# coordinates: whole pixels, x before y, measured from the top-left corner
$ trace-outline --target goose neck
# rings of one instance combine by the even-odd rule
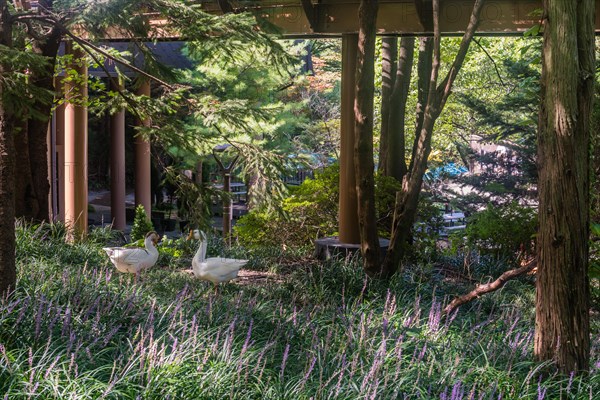
[[[145,240],[145,247],[147,251],[153,253],[158,251],[155,246],[153,242],[151,237],[147,237]]]
[[[198,263],[202,263],[205,261],[206,255],[206,247],[205,242],[201,240],[197,251],[194,257],[194,260]]]

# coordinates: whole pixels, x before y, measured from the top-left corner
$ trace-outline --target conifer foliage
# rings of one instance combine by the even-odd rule
[[[4,292],[15,286],[14,261],[14,237],[15,195],[32,206],[23,209],[24,216],[38,220],[49,220],[46,134],[54,96],[54,74],[59,65],[57,57],[60,41],[69,40],[82,49],[92,62],[102,66],[107,58],[112,59],[119,71],[129,68],[145,79],[149,79],[160,88],[161,97],[153,100],[145,97],[137,97],[125,91],[118,93],[107,92],[101,103],[106,110],[114,111],[124,106],[140,119],[152,117],[153,125],[140,130],[137,134],[169,144],[173,142],[184,143],[194,135],[182,129],[183,123],[176,116],[187,113],[218,117],[235,123],[248,113],[248,105],[215,102],[189,85],[178,83],[172,71],[159,63],[152,54],[149,44],[167,33],[177,34],[188,41],[190,49],[201,49],[207,57],[225,47],[230,58],[234,58],[251,47],[265,55],[275,63],[286,63],[289,57],[272,36],[258,26],[254,17],[246,13],[215,16],[204,13],[199,6],[186,1],[164,0],[146,0],[140,8],[140,1],[122,0],[95,2],[80,0],[55,1],[51,0],[38,0],[36,8],[28,8],[29,2],[12,2],[0,0],[0,146],[0,235],[4,237],[0,259],[0,292]],[[134,66],[129,59],[101,46],[100,41],[109,30],[130,38],[136,51],[143,55],[144,66]],[[160,28],[148,22],[148,14],[161,18]],[[19,180],[21,193],[16,193],[15,179]],[[18,138],[19,146],[16,152],[12,150]],[[22,167],[15,169],[16,158]],[[66,76],[73,77],[68,70]]]

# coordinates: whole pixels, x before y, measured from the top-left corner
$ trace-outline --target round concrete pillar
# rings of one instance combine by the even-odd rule
[[[111,197],[111,213],[113,228],[119,230],[123,230],[126,224],[125,207],[126,196],[125,167],[125,110],[121,109],[116,113],[111,116],[110,123],[111,132],[110,165]],[[113,82],[113,90],[123,90],[123,86],[122,82]]]
[[[139,136],[136,136],[135,141],[135,205],[143,204],[149,219],[151,215],[151,152],[150,143]],[[150,96],[150,82],[144,79],[137,91],[138,95]],[[141,121],[137,121],[138,126],[150,126],[151,121],[148,119]]]
[[[65,97],[64,122],[64,217],[68,230],[68,239],[72,240],[87,233],[88,225],[88,214],[87,210],[88,202],[87,151],[88,140],[87,117],[87,100],[88,96],[87,79],[87,62],[83,52],[79,49],[74,47],[70,41],[66,43],[66,53],[73,56],[67,67],[77,72],[79,79],[66,80],[64,86]]]

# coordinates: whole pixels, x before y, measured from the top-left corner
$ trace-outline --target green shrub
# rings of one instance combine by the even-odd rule
[[[337,235],[338,226],[339,186],[339,165],[333,165],[316,174],[315,179],[307,179],[300,186],[290,189],[290,196],[285,198],[281,206],[282,212],[278,213],[274,211],[254,210],[239,219],[234,229],[240,243],[247,247],[275,246],[300,247],[310,243],[320,237]],[[391,177],[375,175],[375,201],[379,235],[386,238],[390,236],[396,192],[401,190],[401,183]]]
[[[389,238],[391,234],[391,228],[393,220],[393,215],[396,197],[396,193],[401,190],[401,182],[392,177],[377,174],[375,177],[375,201],[379,235],[383,237]]]
[[[592,223],[591,226],[591,233],[592,239],[590,242],[590,256],[589,275],[591,279],[600,279],[600,224]]]
[[[439,233],[443,226],[443,220],[440,208],[435,204],[429,196],[422,194],[419,199],[417,211],[417,222],[413,225],[412,238],[412,245],[410,248],[412,258],[426,260],[437,257]]]
[[[529,252],[533,250],[533,240],[537,227],[537,218],[535,209],[521,206],[515,202],[502,206],[494,206],[490,205],[483,211],[476,214],[469,219],[465,233],[469,244],[477,247],[480,251],[500,257],[509,257],[520,251]]]
[[[154,228],[150,220],[146,214],[144,206],[140,204],[136,207],[134,220],[130,236],[132,241],[137,241],[144,238],[148,232],[153,231]]]
[[[301,246],[312,241],[316,238],[335,234],[337,230],[339,189],[339,167],[335,165],[327,168],[313,179],[307,179],[300,186],[291,189],[291,195],[283,201],[281,214],[274,211],[254,210],[244,216],[237,222],[234,230],[241,244],[248,247],[275,246],[285,245],[295,247]]]

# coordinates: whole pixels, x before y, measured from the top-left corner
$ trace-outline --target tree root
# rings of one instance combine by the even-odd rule
[[[445,314],[449,314],[455,310],[456,308],[473,300],[484,294],[498,290],[506,284],[510,280],[534,270],[537,264],[535,258],[530,260],[520,267],[515,269],[509,270],[500,275],[497,279],[490,283],[477,285],[473,290],[463,295],[457,297],[446,306],[443,311]]]

